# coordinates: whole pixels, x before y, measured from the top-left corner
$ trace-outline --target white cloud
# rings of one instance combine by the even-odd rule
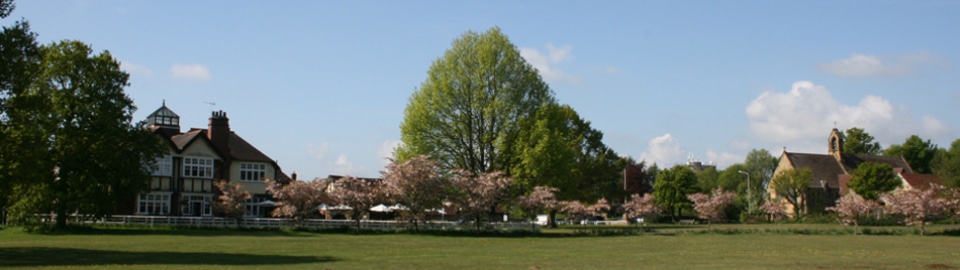
[[[350,161],[344,153],[340,153],[333,165],[335,165],[331,169],[332,174],[341,175],[347,175],[363,177],[365,176],[359,175],[365,172],[365,170],[362,166]]]
[[[683,158],[684,152],[681,148],[679,140],[675,139],[669,132],[663,135],[649,140],[647,150],[640,154],[640,160],[644,160],[650,163],[656,162],[658,166],[667,167],[684,162]]]
[[[830,130],[835,127],[842,130],[852,127],[862,127],[882,144],[898,143],[913,133],[923,137],[944,134],[950,130],[935,118],[928,116],[918,121],[905,106],[894,104],[882,97],[870,95],[863,98],[858,104],[852,105],[843,104],[834,99],[826,87],[807,81],[794,82],[789,92],[765,92],[752,101],[745,109],[749,122],[751,133],[765,142],[781,143],[796,151],[797,144],[801,150],[818,149],[822,152],[826,150],[825,144],[817,143],[825,140]]]
[[[946,59],[926,52],[921,52],[881,58],[877,56],[853,53],[849,58],[840,59],[827,63],[822,63],[818,65],[819,69],[823,72],[842,77],[858,78],[876,76],[898,76],[910,74],[914,72],[921,67],[927,65],[940,66],[949,64]]]
[[[724,152],[725,153],[715,153],[712,149],[708,149],[706,155],[706,159],[705,161],[709,163],[716,164],[719,168],[723,168],[730,165],[742,162],[745,158],[745,157],[732,154]]]
[[[396,148],[402,143],[398,140],[384,140],[381,144],[376,151],[377,158],[382,161],[380,162],[385,166],[390,163],[389,158],[393,158],[393,153]]]
[[[549,82],[569,82],[576,83],[580,80],[578,76],[566,73],[560,70],[557,66],[561,62],[572,59],[572,47],[569,45],[565,45],[558,48],[549,42],[546,46],[547,50],[547,54],[542,53],[536,49],[532,48],[520,48],[520,54],[525,60],[538,70],[543,79]]]
[[[184,65],[178,64],[171,66],[171,71],[174,78],[188,79],[193,80],[209,80],[211,76],[209,69],[205,66],[198,64],[186,64]]]
[[[153,71],[147,67],[135,64],[125,61],[120,61],[120,65],[121,69],[127,72],[132,75],[148,77],[148,78],[153,76]]]

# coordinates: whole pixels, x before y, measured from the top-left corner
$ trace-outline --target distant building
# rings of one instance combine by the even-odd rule
[[[689,161],[688,159],[686,166],[695,172],[699,173],[700,172],[704,171],[705,169],[712,168],[716,171],[716,164],[710,163],[704,164],[700,161],[692,159],[690,159]]]
[[[222,111],[212,112],[207,129],[193,128],[183,134],[180,129],[180,117],[166,106],[165,101],[162,106],[147,117],[149,128],[162,139],[167,148],[167,152],[159,158],[153,168],[153,176],[149,191],[138,195],[133,209],[126,209],[127,214],[150,215],[198,216],[215,216],[213,205],[219,193],[213,182],[221,179],[244,184],[242,189],[251,193],[252,198],[247,201],[247,210],[245,216],[256,217],[267,216],[269,205],[260,205],[271,197],[266,191],[266,177],[283,183],[291,180],[284,174],[277,163],[230,129],[227,114]]]
[[[907,187],[916,187],[936,180],[935,176],[923,174],[916,174],[903,157],[875,156],[875,155],[843,153],[843,136],[838,129],[834,128],[831,132],[828,139],[828,154],[795,153],[783,151],[778,165],[774,172],[774,177],[787,170],[806,168],[810,169],[814,180],[809,183],[805,201],[801,202],[802,207],[806,208],[808,212],[821,211],[826,207],[835,205],[837,199],[848,192],[847,184],[852,176],[851,174],[859,165],[868,162],[889,164]],[[768,187],[767,191],[771,199],[777,200],[777,196],[772,187]],[[783,202],[789,213],[794,213],[795,209],[787,203]]]

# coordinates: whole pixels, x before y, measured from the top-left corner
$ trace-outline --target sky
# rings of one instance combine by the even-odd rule
[[[862,127],[883,145],[900,144],[913,133],[945,148],[960,136],[960,68],[959,1],[389,1],[19,1],[12,15],[1,21],[5,27],[22,18],[28,21],[42,44],[63,40],[79,40],[91,45],[96,52],[109,51],[131,75],[126,92],[138,106],[134,120],[142,120],[164,103],[181,116],[181,129],[206,128],[212,110],[227,111],[232,130],[275,160],[286,173],[296,172],[301,180],[336,174],[377,178],[400,139],[399,128],[409,97],[427,77],[427,68],[467,31],[483,32],[498,26],[553,90],[558,101],[569,105],[605,135],[603,142],[619,154],[665,166],[696,160],[723,168],[742,161],[751,149],[766,149],[777,157],[782,151],[826,153],[829,130]]]

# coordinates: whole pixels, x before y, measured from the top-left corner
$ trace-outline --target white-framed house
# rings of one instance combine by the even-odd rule
[[[193,128],[182,134],[180,130],[180,117],[164,104],[147,117],[149,129],[162,138],[168,152],[158,159],[153,169],[153,177],[149,192],[138,194],[131,214],[144,215],[205,216],[215,216],[214,204],[219,194],[214,182],[222,179],[243,184],[243,190],[249,191],[253,196],[247,203],[247,216],[256,217],[268,216],[269,206],[259,204],[271,197],[266,191],[266,184],[263,180],[268,178],[283,182],[291,180],[282,171],[277,163],[230,129],[226,113],[222,111],[212,112],[207,129]]]

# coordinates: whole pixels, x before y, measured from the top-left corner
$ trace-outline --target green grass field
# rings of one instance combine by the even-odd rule
[[[93,229],[73,234],[27,234],[16,228],[0,229],[0,269],[38,268],[105,269],[736,269],[947,269],[960,267],[960,237],[940,235],[930,236],[906,235],[830,235],[843,230],[837,225],[728,225],[712,227],[707,233],[702,226],[657,228],[658,233],[610,236],[580,236],[572,229],[547,230],[539,236],[496,236],[322,233],[271,231],[141,229]],[[815,234],[777,233],[779,231],[810,232]]]

